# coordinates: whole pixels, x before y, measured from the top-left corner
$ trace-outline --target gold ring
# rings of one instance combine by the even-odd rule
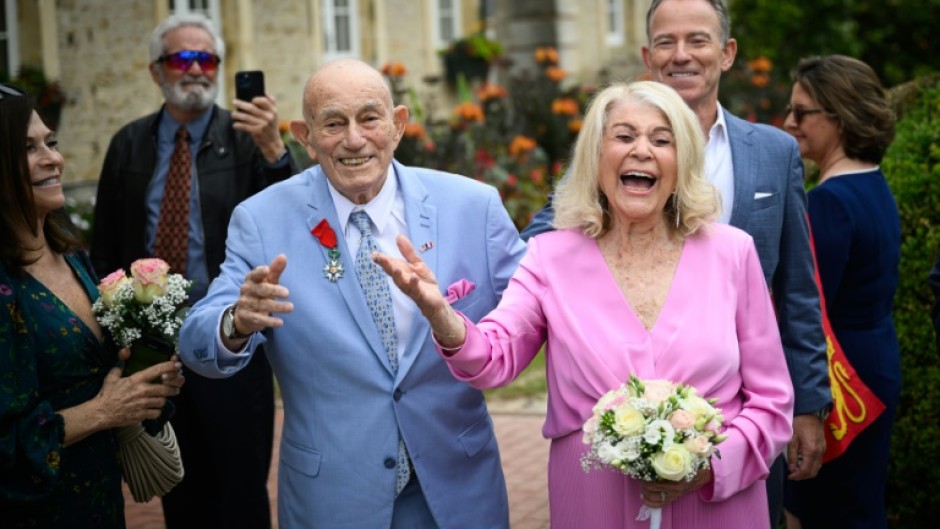
[[[666,492],[661,490],[660,493],[661,499],[661,503],[664,503],[666,500]]]

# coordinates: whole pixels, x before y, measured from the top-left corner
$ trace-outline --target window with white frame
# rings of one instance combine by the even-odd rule
[[[0,10],[0,77],[7,77],[12,78],[17,76],[20,66],[19,47],[17,27],[17,4],[16,0],[4,0],[4,5],[2,10]]]
[[[359,38],[357,0],[322,0],[324,47],[325,59],[327,60],[343,57],[359,57]]]
[[[170,13],[201,13],[214,22],[217,28],[221,31],[221,21],[220,0],[169,0]]]
[[[625,41],[625,23],[624,0],[606,0],[606,43],[610,46],[614,46],[623,45]]]
[[[433,34],[435,39],[435,43],[438,48],[445,48],[452,42],[460,37],[461,19],[460,21],[461,5],[461,0],[429,0],[431,8],[433,25]]]

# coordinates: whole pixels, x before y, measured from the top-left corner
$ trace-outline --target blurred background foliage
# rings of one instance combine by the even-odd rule
[[[896,137],[881,164],[899,207],[902,231],[900,278],[893,314],[901,350],[902,390],[892,437],[887,497],[890,527],[899,529],[932,527],[940,517],[940,385],[940,352],[929,312],[936,302],[927,282],[928,273],[938,254],[940,239],[940,76],[934,75],[894,88],[891,94],[901,119],[896,127]]]

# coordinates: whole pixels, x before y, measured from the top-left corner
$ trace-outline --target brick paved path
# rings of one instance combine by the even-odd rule
[[[507,482],[510,505],[510,518],[512,529],[549,529],[547,486],[547,471],[548,441],[542,438],[540,431],[544,415],[544,401],[496,404],[491,406]],[[135,503],[125,485],[126,519],[128,529],[165,529],[161,506],[158,498],[142,504]],[[283,417],[279,406],[276,418],[274,458],[268,486],[271,496],[273,528],[277,529],[276,517],[277,479],[277,449],[279,442]]]

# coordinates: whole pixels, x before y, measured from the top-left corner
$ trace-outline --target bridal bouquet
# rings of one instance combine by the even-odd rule
[[[582,458],[582,466],[586,472],[593,468],[613,468],[636,479],[645,481],[668,480],[673,481],[692,480],[698,471],[709,466],[711,456],[721,457],[716,446],[727,437],[718,433],[723,420],[720,409],[713,407],[715,400],[702,398],[693,387],[664,380],[642,380],[631,374],[629,381],[603,395],[593,409],[593,413],[583,426],[583,442],[590,445],[590,449]],[[641,508],[638,520],[651,519],[651,529],[658,529],[661,517],[661,509]]]
[[[93,305],[93,309],[101,325],[109,330],[119,347],[131,347],[131,356],[124,371],[127,375],[166,360],[177,350],[179,329],[182,325],[186,310],[184,306],[191,283],[179,274],[169,274],[169,266],[161,259],[150,258],[138,260],[131,264],[131,277],[127,276],[122,268],[106,276],[98,286],[100,297]]]

